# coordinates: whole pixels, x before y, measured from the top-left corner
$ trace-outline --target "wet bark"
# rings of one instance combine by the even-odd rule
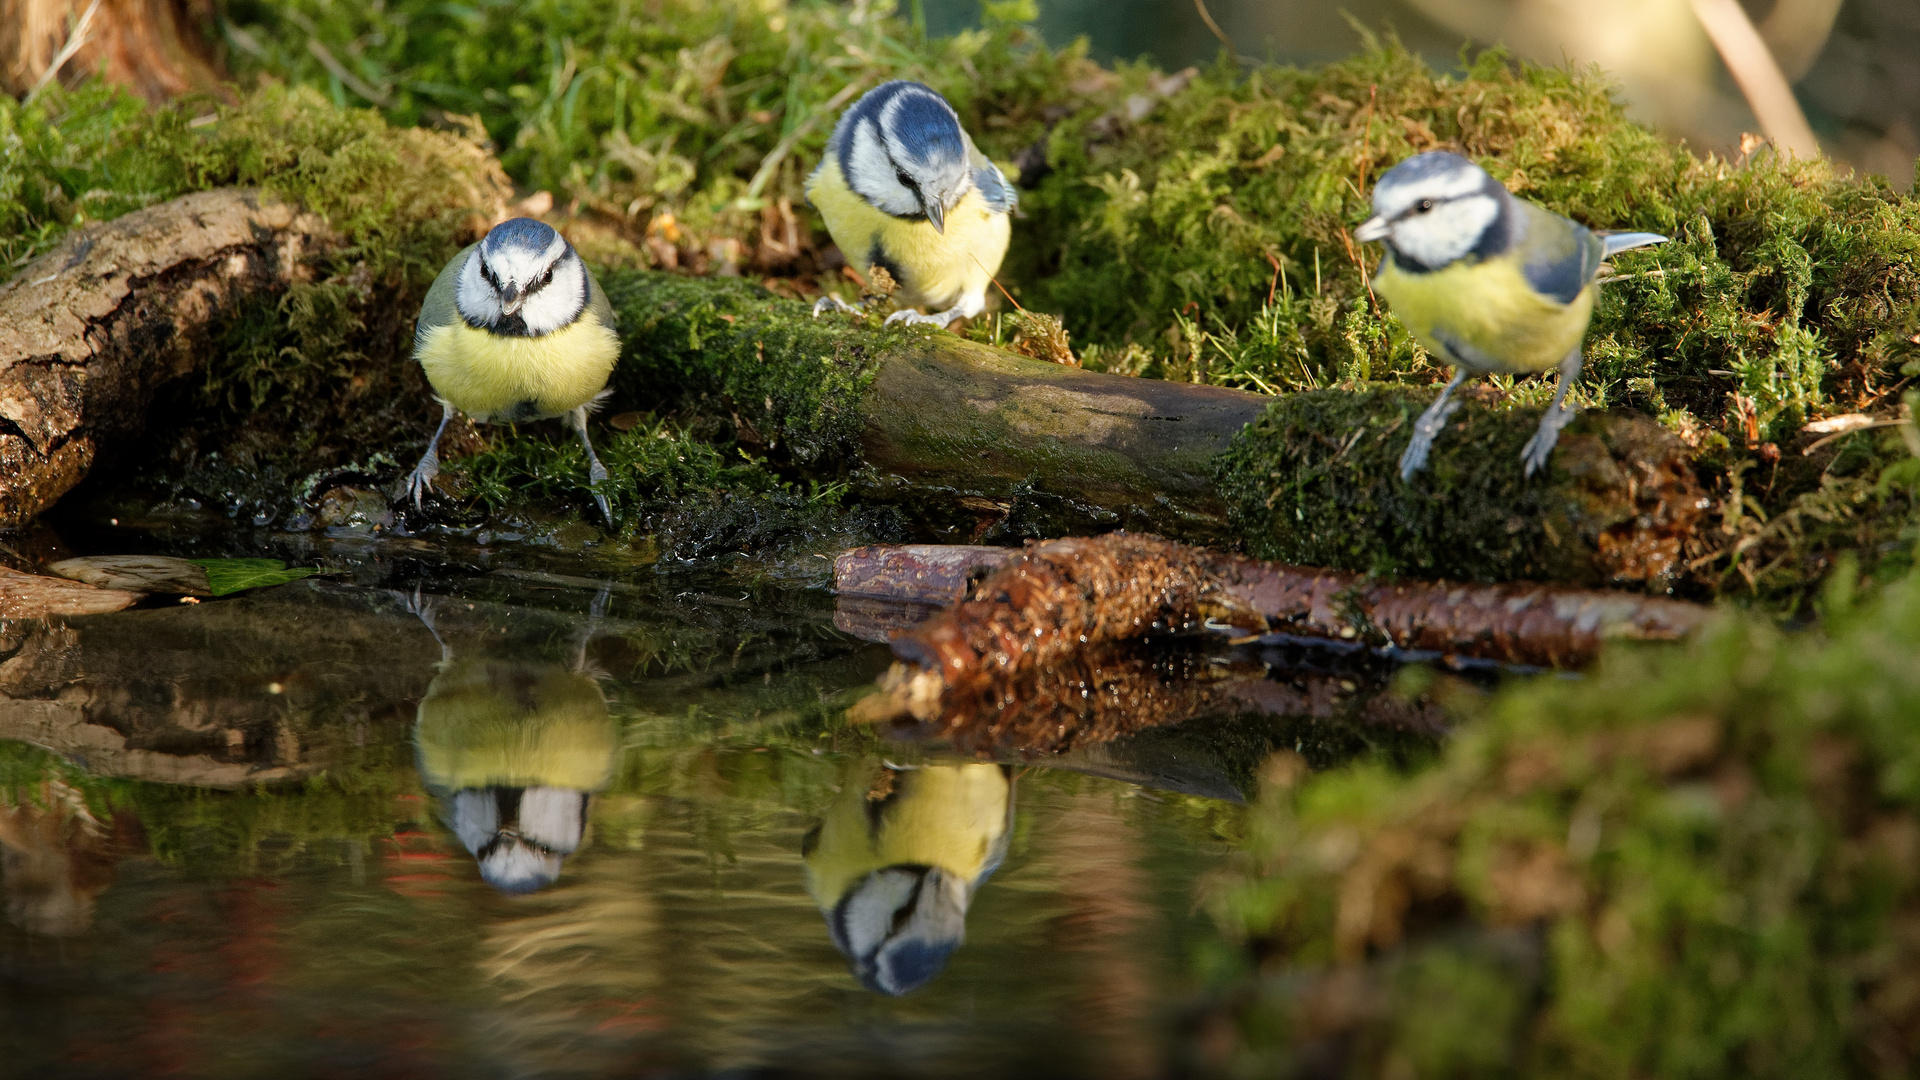
[[[222,317],[253,296],[282,289],[302,273],[305,253],[330,241],[328,229],[318,217],[247,191],[217,190],[187,196],[78,231],[0,286],[0,528],[18,526],[50,506],[84,477],[103,445],[132,438],[143,429],[150,402],[160,387],[195,370],[204,359]]]
[[[844,591],[870,599],[904,577],[920,603],[941,593],[964,599],[891,641],[899,663],[880,681],[884,694],[860,706],[869,720],[905,715],[926,723],[978,716],[985,710],[1017,708],[1026,683],[1050,671],[1070,672],[1088,653],[1121,643],[1227,626],[1248,639],[1274,635],[1342,641],[1411,653],[1476,658],[1523,665],[1570,667],[1589,662],[1607,640],[1675,640],[1703,625],[1711,609],[1679,601],[1534,584],[1460,585],[1442,582],[1377,582],[1360,575],[1283,566],[1135,534],[1035,543],[969,587],[969,574],[980,562],[949,552],[859,549],[838,559],[835,574]]]

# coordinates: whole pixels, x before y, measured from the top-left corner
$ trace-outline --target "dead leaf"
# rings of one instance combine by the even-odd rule
[[[103,614],[124,609],[140,599],[140,593],[99,588],[63,578],[26,574],[0,567],[0,619]]]
[[[186,559],[161,556],[128,555],[73,558],[49,565],[48,569],[57,575],[100,588],[205,596],[210,595],[206,570]]]

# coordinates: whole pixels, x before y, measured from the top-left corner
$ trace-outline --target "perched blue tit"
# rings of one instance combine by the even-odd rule
[[[1373,285],[1416,339],[1434,355],[1456,366],[1453,377],[1418,421],[1400,464],[1403,479],[1424,467],[1433,441],[1457,405],[1450,396],[1469,374],[1530,374],[1558,368],[1558,383],[1551,403],[1522,454],[1527,476],[1545,464],[1572,412],[1562,402],[1581,371],[1583,341],[1595,301],[1596,277],[1605,258],[1622,251],[1664,242],[1668,238],[1650,233],[1596,234],[1577,223],[1514,196],[1475,163],[1450,152],[1432,151],[1408,158],[1380,177],[1372,196],[1374,215],[1354,233],[1360,241],[1384,241],[1387,252]]]
[[[554,664],[539,665],[495,660],[450,658],[443,661],[419,706],[414,736],[418,765],[428,788],[439,798],[443,819],[477,861],[482,878],[501,892],[520,895],[546,887],[558,879],[564,858],[577,850],[583,839],[591,794],[609,783],[619,751],[619,737],[598,684],[591,676]]]
[[[590,482],[597,485],[608,478],[592,447],[587,430],[587,411],[602,398],[620,349],[613,308],[569,241],[538,220],[518,217],[495,226],[480,242],[461,251],[447,264],[428,292],[417,321],[414,351],[443,407],[443,418],[405,489],[417,506],[439,467],[437,444],[457,409],[479,422],[512,423],[565,416],[577,431],[588,458]],[[596,490],[595,499],[604,518],[612,521],[606,497]]]
[[[802,844],[810,891],[825,917],[833,944],[847,959],[852,972],[869,989],[896,997],[926,984],[944,968],[951,953],[964,941],[966,913],[975,892],[1001,863],[1010,841],[1013,807],[1012,770],[1002,765],[970,763],[906,768],[888,765],[859,769]]]
[[[884,267],[899,286],[896,298],[903,308],[886,321],[939,325],[979,314],[985,307],[987,286],[1006,254],[1017,196],[999,169],[977,150],[944,97],[918,82],[890,81],[868,92],[841,116],[829,141],[826,154],[806,183],[806,197],[820,212],[837,246],[856,269],[866,274],[874,266]],[[815,315],[829,306],[847,306],[829,296],[816,305]],[[911,310],[921,306],[938,310],[933,315]]]

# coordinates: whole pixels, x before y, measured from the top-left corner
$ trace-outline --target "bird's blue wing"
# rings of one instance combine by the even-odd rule
[[[1008,215],[1016,209],[1018,202],[1017,191],[1006,179],[1000,169],[974,146],[969,137],[968,142],[969,160],[974,182],[991,211]]]
[[[1606,246],[1600,238],[1580,224],[1525,201],[1515,200],[1517,206],[1527,217],[1525,232],[1516,245],[1514,254],[1519,258],[1526,281],[1538,292],[1563,304],[1572,303],[1594,278],[1606,254]]]
[[[479,247],[477,243],[467,247],[453,257],[433,283],[424,301],[416,323],[415,348],[421,345],[429,329],[462,321],[456,301],[457,282],[462,268]]]
[[[1599,234],[1605,244],[1605,256],[1610,257],[1620,252],[1664,243],[1669,241],[1668,237],[1658,234],[1639,232],[1603,232]]]

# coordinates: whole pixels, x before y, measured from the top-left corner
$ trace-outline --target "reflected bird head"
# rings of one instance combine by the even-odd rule
[[[536,786],[523,788],[501,787],[466,789],[454,793],[447,802],[447,823],[477,860],[482,878],[502,893],[525,894],[550,886],[558,879],[564,857],[577,851],[584,833],[589,795],[574,789]]]
[[[1414,270],[1437,270],[1472,254],[1484,258],[1503,253],[1509,247],[1512,197],[1503,186],[1472,161],[1446,151],[1432,151],[1408,158],[1380,177],[1372,193],[1374,216],[1357,229],[1354,237],[1361,241],[1384,241],[1400,264]]]
[[[504,334],[537,336],[563,329],[578,320],[588,301],[587,272],[576,251],[558,232],[541,221],[517,217],[493,227],[464,265],[456,282],[456,304],[463,319],[472,326]]]
[[[833,141],[840,153],[842,169],[849,187],[874,207],[898,218],[925,219],[937,230],[944,232],[945,219],[973,184],[968,141],[954,110],[942,96],[922,84],[901,80],[883,84],[863,96],[841,119]]]
[[[892,996],[903,995],[926,984],[943,970],[951,954],[964,941],[966,912],[971,890],[967,882],[940,869],[920,866],[892,866],[870,873],[835,906],[828,916],[830,934],[836,947],[848,960],[852,972],[869,989]]]

